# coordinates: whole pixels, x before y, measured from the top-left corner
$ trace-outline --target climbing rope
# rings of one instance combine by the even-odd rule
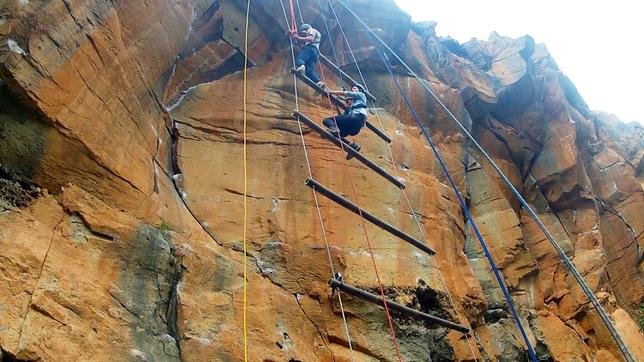
[[[351,46],[331,1],[327,0],[348,50],[352,58],[354,64],[361,78],[362,84],[369,93],[367,82],[361,70]],[[448,297],[449,302],[455,313],[460,324],[463,325],[463,320],[452,295],[448,287],[439,265],[434,255],[430,255],[433,264],[438,273],[439,278]],[[429,246],[425,233],[417,214],[413,207],[405,189],[401,186],[400,189],[406,201],[408,207],[421,235],[423,241],[425,245]],[[397,164],[394,157],[391,145],[387,142],[387,147],[392,165],[396,178],[401,178],[398,172]],[[384,125],[374,101],[372,101],[372,108],[380,125],[380,129],[385,129]],[[465,334],[466,342],[474,360],[477,361],[476,354],[468,335],[469,334]],[[337,65],[340,65],[333,42],[330,42]],[[320,5],[320,13],[326,25],[326,17],[319,1],[318,2]],[[327,27],[327,33],[330,37],[331,35]]]
[[[247,319],[247,231],[247,187],[248,183],[247,164],[247,75],[248,53],[248,38],[249,16],[251,0],[248,0],[247,5],[245,26],[244,55],[243,88],[243,160],[244,180],[243,203],[244,214],[243,217],[243,256],[244,260],[243,265],[243,324],[244,346],[244,360],[248,362],[248,342]]]
[[[324,14],[322,6],[320,0],[315,0],[317,1],[325,28],[329,41],[335,61],[335,64],[339,66],[340,62],[339,64],[338,57],[336,51],[335,46],[333,43],[330,30],[328,26],[327,18]],[[339,80],[339,84],[341,89],[345,89],[344,81],[343,77],[342,72],[338,72]]]
[[[345,43],[347,46],[353,61],[355,65],[366,91],[369,92],[368,88],[366,84],[365,79],[361,70],[359,66],[353,51],[349,43],[340,21],[336,13],[333,5],[331,0],[327,0],[327,1],[332,12]],[[323,18],[326,18],[322,8],[319,9]],[[339,68],[339,61],[336,55],[336,64]],[[331,41],[331,44],[334,50],[335,55],[335,47]],[[381,121],[381,129],[384,129],[382,123]],[[375,104],[372,100],[374,107],[375,109]]]
[[[459,201],[460,205],[468,220],[491,266],[498,283],[524,340],[527,346],[530,357],[533,362],[537,362],[536,355],[521,321],[520,317],[508,292],[502,277],[476,224],[476,223],[450,174],[448,169],[444,162],[440,153],[434,143],[427,130],[421,121],[414,108],[395,77],[388,61],[383,55],[378,48],[375,48],[383,61],[407,107],[430,145],[433,152],[437,159],[455,194]]]
[[[571,273],[586,295],[616,342],[626,361],[636,362],[635,357],[626,345],[601,304],[579,272],[576,269],[559,244],[537,215],[532,208],[503,172],[484,149],[469,132],[462,123],[458,119],[415,72],[376,34],[369,27],[343,0],[337,0],[341,5],[351,13],[353,17],[361,23],[367,31],[399,61],[412,76],[418,80],[421,85],[437,102],[456,124],[471,142],[491,165],[495,171],[520,202],[530,216],[547,238],[559,256],[565,266]]]
[[[316,191],[312,189],[312,192],[316,208],[316,211],[324,240],[328,259],[332,277],[336,275],[326,231],[322,217]],[[337,293],[343,324],[353,362],[355,362],[355,358],[347,321],[342,299],[341,294]],[[308,172],[310,178],[313,178],[312,170],[300,120],[298,116],[297,120],[298,128],[304,153]],[[299,110],[299,100],[296,74],[293,74],[294,92],[295,98],[296,110]],[[293,68],[296,66],[295,59],[295,53],[292,41],[290,46]],[[280,1],[286,23],[288,28],[289,23],[285,8],[282,0]],[[292,0],[290,0],[291,11],[292,9],[293,11]]]
[[[294,7],[293,4],[293,0],[289,0],[289,6],[290,10],[291,20],[289,27],[290,30],[293,31],[297,32],[297,21],[295,15]],[[288,19],[287,22],[288,24]]]
[[[303,18],[301,9],[299,0],[296,0],[296,4],[298,9],[298,11],[300,18],[301,23],[304,23],[304,19]],[[297,27],[296,25],[293,26]]]

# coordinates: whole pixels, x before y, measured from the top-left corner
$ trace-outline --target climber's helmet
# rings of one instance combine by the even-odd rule
[[[306,24],[308,23],[304,23],[300,25],[300,29],[301,31],[305,31],[313,27],[310,26],[312,25]]]
[[[351,88],[353,92],[359,92],[364,93],[365,90],[364,89],[362,85],[358,84],[355,85],[351,87],[353,88]]]

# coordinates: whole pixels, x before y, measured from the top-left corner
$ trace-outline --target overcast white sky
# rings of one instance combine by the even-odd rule
[[[474,37],[485,40],[493,30],[501,35],[515,38],[527,34],[532,35],[536,43],[545,43],[560,69],[571,79],[590,108],[614,113],[624,122],[637,121],[644,124],[644,73],[642,64],[644,52],[644,11],[638,10],[643,5],[640,1],[614,0],[610,1],[590,0],[543,0],[539,1],[509,0],[464,1],[394,0],[401,8],[411,14],[414,21],[432,20],[437,22],[436,32],[441,36],[450,36],[462,43]]]

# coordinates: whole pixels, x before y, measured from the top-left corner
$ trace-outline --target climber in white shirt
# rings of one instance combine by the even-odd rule
[[[306,76],[319,86],[325,89],[325,84],[321,81],[315,69],[319,56],[319,46],[321,39],[321,33],[310,25],[305,23],[301,25],[299,33],[291,30],[291,39],[300,42],[301,50],[296,59],[296,66],[295,70],[299,72],[304,72]]]

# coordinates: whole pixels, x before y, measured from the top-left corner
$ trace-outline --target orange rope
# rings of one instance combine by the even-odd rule
[[[289,0],[289,4],[291,16],[291,30],[293,31],[297,31],[297,22],[296,20],[294,8],[292,0]]]

